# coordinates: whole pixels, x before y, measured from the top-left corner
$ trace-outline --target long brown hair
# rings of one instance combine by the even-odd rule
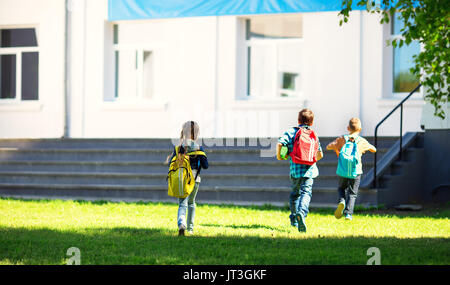
[[[182,125],[182,129],[180,135],[180,142],[178,146],[177,145],[178,148],[183,145],[187,145],[187,140],[190,140],[197,141],[199,132],[199,126],[197,122],[193,121],[187,121]],[[178,162],[179,160],[179,163],[182,163],[184,159],[185,154],[183,153],[179,153],[177,159]],[[169,155],[167,158],[165,163],[168,164],[170,159],[172,155]]]

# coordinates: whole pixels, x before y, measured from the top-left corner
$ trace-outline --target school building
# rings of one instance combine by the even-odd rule
[[[396,49],[386,44],[387,40],[398,37],[401,26],[398,21],[383,25],[379,23],[379,16],[357,8],[351,14],[350,21],[340,26],[338,12],[342,1],[242,1],[186,1],[186,5],[176,6],[177,1],[101,0],[1,0],[0,8],[0,138],[161,138],[176,137],[183,120],[194,119],[199,122],[203,137],[278,137],[285,128],[295,125],[298,111],[306,106],[315,112],[315,127],[320,136],[334,136],[345,132],[348,119],[355,116],[362,118],[364,135],[371,136],[378,121],[419,83],[407,70],[412,66],[412,55],[421,51],[418,43]],[[422,90],[404,104],[403,132],[420,130],[424,104]],[[380,130],[380,135],[398,135],[398,115],[394,115]]]

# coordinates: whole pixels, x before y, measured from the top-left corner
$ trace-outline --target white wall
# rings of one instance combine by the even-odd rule
[[[0,28],[36,27],[39,47],[39,101],[8,103],[0,101],[0,138],[46,138],[59,137],[63,136],[64,114],[64,42],[65,10],[64,1],[56,0],[1,0],[0,5]]]
[[[111,31],[113,25],[107,22],[107,0],[87,2],[87,18],[86,43],[85,66],[80,66],[78,72],[85,70],[85,95],[84,124],[78,129],[72,125],[72,137],[167,137],[178,136],[179,130],[184,120],[197,117],[205,110],[213,109],[214,99],[215,17],[187,18],[162,20],[118,22],[122,36],[119,44],[133,44],[146,45],[155,48],[155,54],[157,79],[154,100],[130,100],[111,102],[103,102],[104,93],[113,90],[105,88],[104,80],[113,81],[112,74],[109,70],[105,70],[105,60],[113,60],[112,55],[105,57],[104,50],[111,50],[112,38],[105,33],[105,29]],[[83,112],[78,112],[74,121],[83,121]],[[73,61],[82,61],[82,55],[75,55]],[[202,135],[212,135],[206,133],[202,130]],[[200,121],[202,126],[208,123]],[[194,103],[197,108],[190,108]],[[108,62],[106,66],[112,66]]]
[[[286,129],[296,124],[298,111],[306,106],[315,112],[315,128],[320,136],[334,136],[345,132],[348,119],[356,115],[362,119],[364,135],[372,135],[376,124],[400,99],[387,99],[390,61],[386,59],[390,49],[385,47],[386,27],[380,26],[378,16],[356,11],[351,13],[350,21],[340,27],[337,12],[309,13],[303,14],[303,61],[302,96],[298,98],[285,98],[238,100],[245,87],[246,68],[242,52],[242,17],[231,16],[184,18],[118,22],[120,31],[119,45],[147,46],[155,53],[155,86],[152,100],[126,100],[104,101],[104,97],[113,98],[114,84],[113,23],[107,21],[107,0],[88,1],[78,0],[70,12],[69,81],[70,109],[69,132],[71,137],[177,137],[182,122],[192,118],[200,123],[201,135],[206,137],[279,136]],[[59,137],[63,134],[64,60],[64,1],[53,0],[25,1],[4,0],[0,4],[0,26],[10,25],[38,24],[39,28],[40,64],[40,100],[38,104],[11,106],[0,105],[0,137]],[[405,105],[404,131],[419,130],[423,100],[412,100]],[[381,135],[398,135],[398,116],[393,116],[380,130]]]

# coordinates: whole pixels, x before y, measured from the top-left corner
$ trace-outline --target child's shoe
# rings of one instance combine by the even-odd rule
[[[180,223],[179,228],[178,236],[185,236],[185,234],[186,226],[182,224],[181,225]]]
[[[352,219],[352,215],[348,214],[345,215],[345,220],[347,220],[351,221]]]
[[[335,209],[334,215],[336,219],[340,219],[342,217],[344,208],[345,208],[345,203],[346,202],[342,201],[338,204],[336,211]]]
[[[296,216],[290,215],[290,218],[291,226],[296,227],[298,227],[298,224],[295,217]]]
[[[296,218],[298,225],[297,225],[299,233],[300,232],[306,232],[307,228],[305,223],[304,218],[299,212],[296,216]]]

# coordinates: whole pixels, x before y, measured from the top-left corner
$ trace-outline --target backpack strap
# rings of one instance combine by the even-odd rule
[[[201,155],[206,157],[206,153],[205,152],[200,150],[195,150],[197,151],[193,151],[186,154],[187,155],[191,156],[192,155]]]
[[[353,138],[353,142],[355,146],[352,151],[352,155],[356,155],[357,151],[358,151],[357,146],[358,141],[359,143],[360,138],[361,137],[357,136]],[[350,139],[351,137],[348,135],[344,135],[344,137],[346,141],[346,144]]]

